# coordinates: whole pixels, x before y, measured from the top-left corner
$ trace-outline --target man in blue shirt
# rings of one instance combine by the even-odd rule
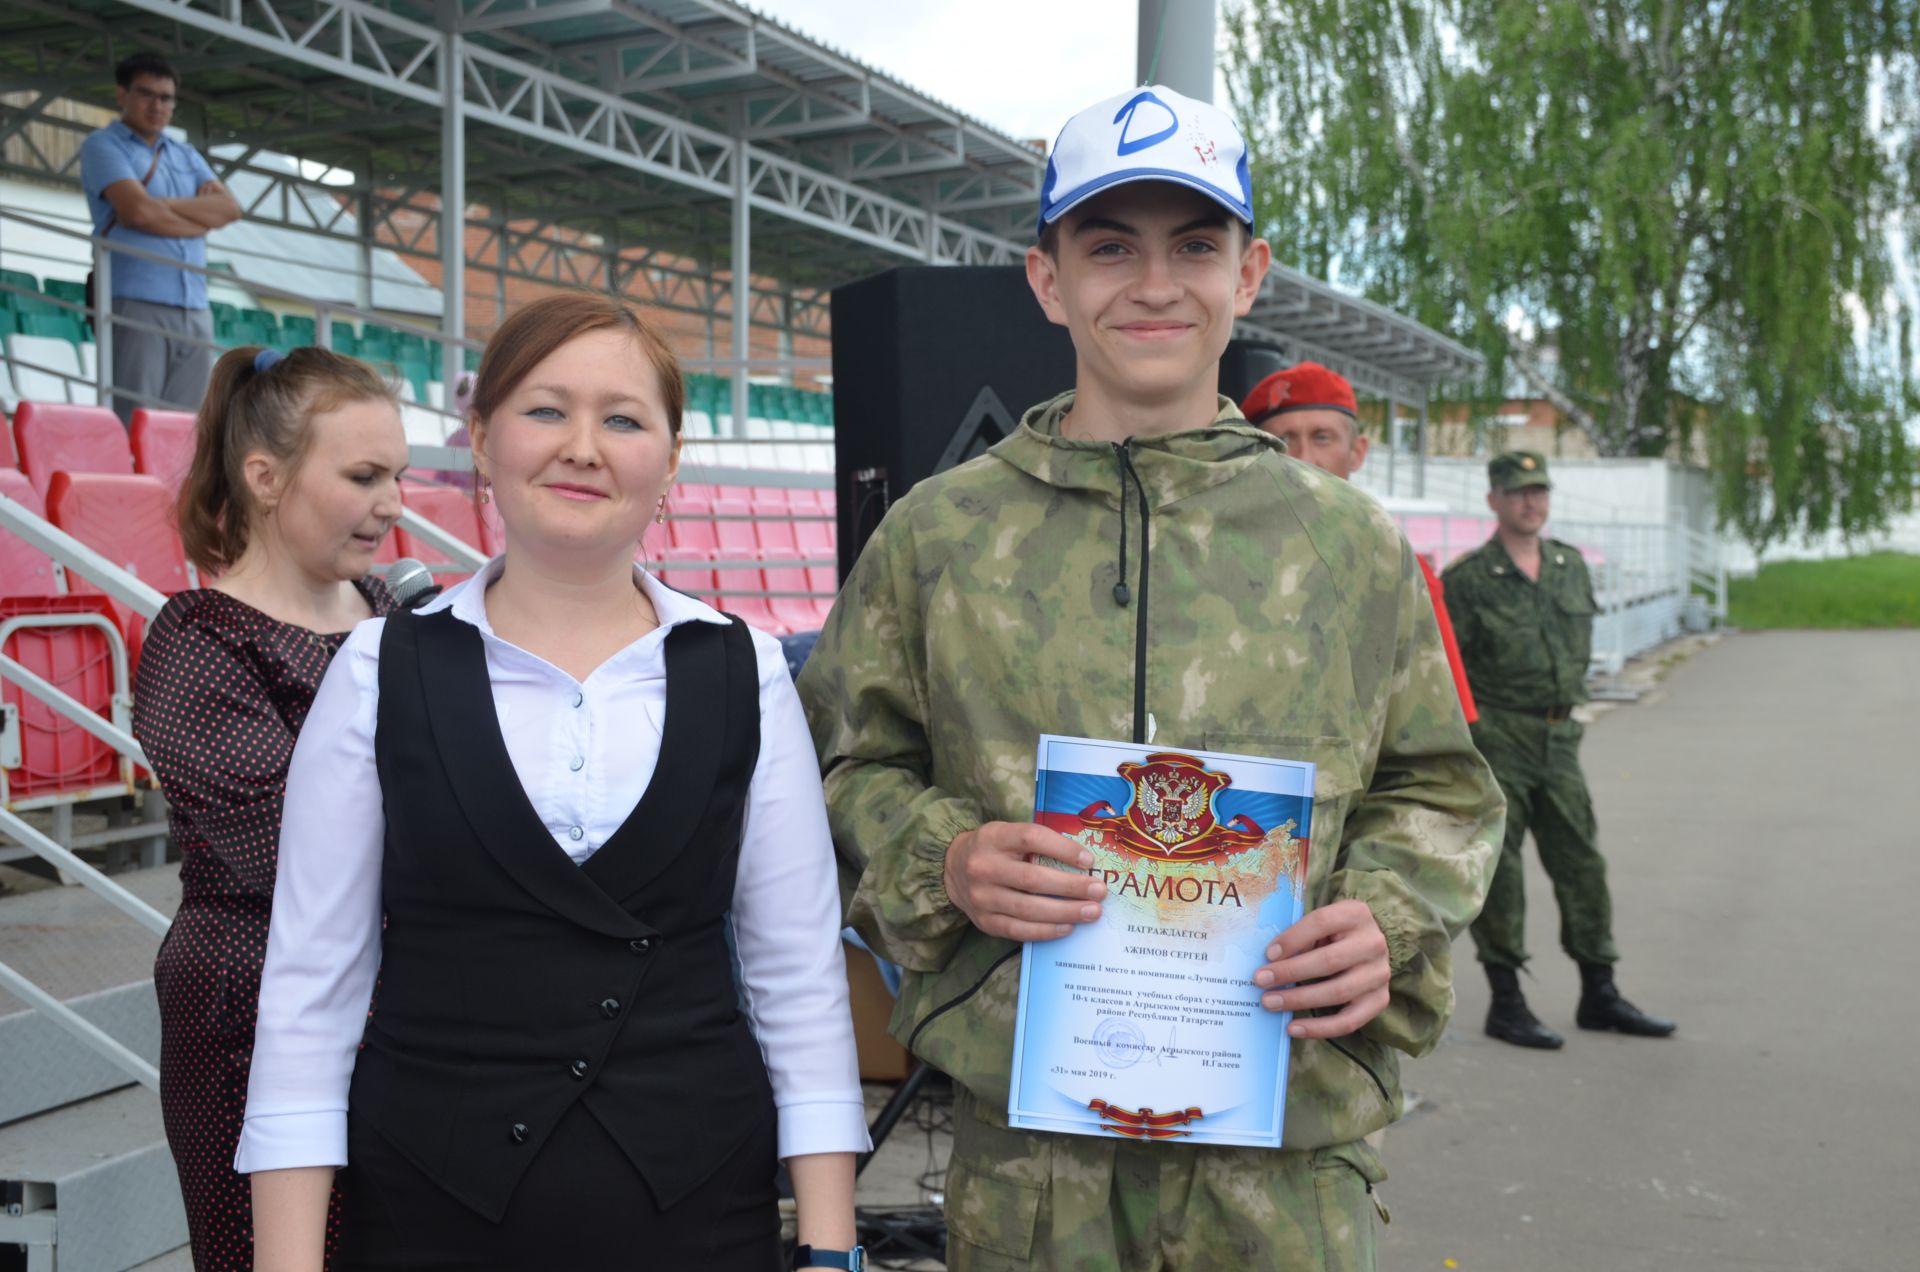
[[[197,150],[165,134],[176,104],[178,75],[166,60],[144,51],[124,59],[116,69],[116,96],[123,118],[92,133],[81,148],[81,173],[96,235],[201,268],[206,264],[205,234],[240,218],[240,207]],[[129,396],[115,396],[114,408],[125,423],[136,406],[157,401],[193,411],[201,404],[213,360],[212,329],[205,276],[148,259],[116,252],[111,259],[111,297],[114,322],[112,382]]]

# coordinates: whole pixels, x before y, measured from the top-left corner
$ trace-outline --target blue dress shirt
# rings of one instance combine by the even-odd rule
[[[118,119],[88,136],[81,148],[81,176],[96,235],[114,220],[108,240],[167,256],[203,269],[207,263],[205,235],[186,238],[155,235],[138,231],[115,219],[112,204],[102,195],[106,187],[124,179],[138,183],[154,162],[155,150]],[[126,254],[116,254],[111,265],[112,296],[189,309],[208,308],[205,276]],[[159,163],[146,190],[156,198],[193,197],[205,182],[216,179],[207,161],[192,147],[163,133],[158,143]]]

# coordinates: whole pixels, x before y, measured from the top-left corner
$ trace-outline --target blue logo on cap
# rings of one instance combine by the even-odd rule
[[[1162,101],[1150,91],[1142,91],[1126,102],[1115,116],[1112,122],[1121,124],[1121,136],[1116,152],[1117,156],[1126,156],[1154,146],[1171,137],[1178,131],[1178,116]],[[1129,140],[1127,134],[1133,123],[1136,114],[1143,103],[1151,103],[1167,114],[1168,122],[1164,128],[1145,137]]]

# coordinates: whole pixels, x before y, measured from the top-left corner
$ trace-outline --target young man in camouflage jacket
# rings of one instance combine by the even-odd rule
[[[1252,237],[1241,136],[1214,108],[1152,87],[1076,115],[1057,143],[1028,274],[1038,301],[1076,344],[1076,391],[1035,407],[991,453],[916,486],[893,507],[865,549],[801,678],[858,929],[906,974],[891,1026],[896,1037],[955,1080],[955,1141],[946,1190],[951,1269],[1372,1268],[1373,1188],[1385,1171],[1362,1137],[1399,1115],[1396,1050],[1419,1055],[1437,1043],[1452,1007],[1450,943],[1480,908],[1501,834],[1502,798],[1470,741],[1414,557],[1381,508],[1347,485],[1294,460],[1217,393],[1219,355],[1266,273],[1268,246]],[[1284,1150],[1135,1142],[1011,1130],[1005,1119],[1021,946],[1099,916],[1102,885],[1032,861],[1033,855],[1085,865],[1078,844],[1031,823],[1037,740],[1042,731],[1311,760],[1317,764],[1308,914],[1247,971],[1268,1008],[1296,1011]]]

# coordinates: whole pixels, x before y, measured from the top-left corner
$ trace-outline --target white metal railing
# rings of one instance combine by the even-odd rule
[[[0,626],[0,648],[17,628],[97,623],[109,627],[115,677],[115,719],[110,722],[8,656],[0,655],[0,676],[116,749],[130,790],[133,764],[146,765],[146,756],[128,730],[130,702],[126,650],[104,616],[79,613],[19,616]],[[0,527],[48,555],[65,573],[79,576],[150,620],[164,604],[163,595],[11,499],[0,497]],[[21,817],[13,808],[0,807],[0,830],[154,934],[163,936],[169,925],[167,917]],[[11,967],[0,961],[0,985],[37,1008],[143,1085],[158,1090],[158,1075],[152,1066]]]

